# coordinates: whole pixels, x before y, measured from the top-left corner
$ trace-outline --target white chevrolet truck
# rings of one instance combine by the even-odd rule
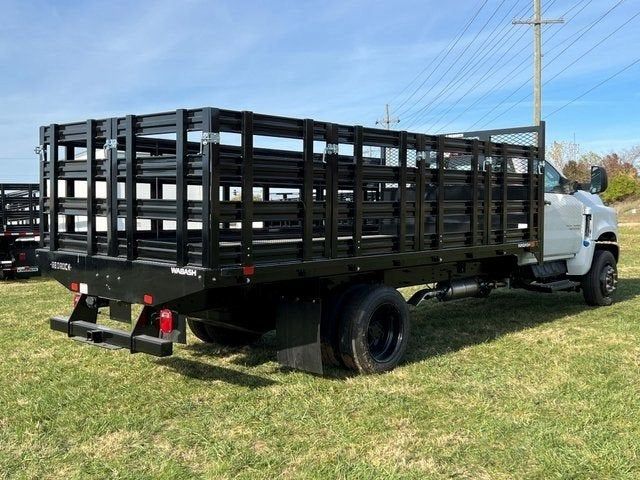
[[[364,373],[391,371],[402,359],[408,343],[410,316],[407,304],[416,305],[427,299],[446,301],[468,297],[484,297],[497,287],[522,288],[540,292],[581,291],[588,305],[603,306],[612,303],[617,285],[618,235],[615,213],[597,197],[607,186],[606,171],[594,165],[588,186],[569,181],[545,160],[544,125],[448,135],[433,135],[207,107],[43,126],[40,130],[41,185],[39,262],[44,274],[52,276],[78,296],[71,316],[52,316],[50,328],[86,342],[160,356],[172,355],[174,342],[185,343],[187,326],[200,341],[231,345],[248,345],[275,328],[278,341],[278,360],[285,366],[321,373],[324,365],[338,365]],[[128,331],[98,324],[98,309],[109,306],[111,316],[133,325]],[[407,301],[396,289],[417,285],[424,286]],[[144,306],[136,319],[131,316],[135,304]]]

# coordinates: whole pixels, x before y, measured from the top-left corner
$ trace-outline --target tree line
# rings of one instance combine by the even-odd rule
[[[547,150],[546,158],[562,171],[563,175],[569,179],[582,183],[589,182],[591,165],[601,165],[607,170],[609,182],[608,189],[602,195],[603,200],[609,203],[624,200],[631,197],[640,195],[640,179],[638,175],[638,169],[640,165],[640,144],[630,149],[605,154],[601,154],[591,151],[581,153],[578,145],[570,142],[554,142]]]

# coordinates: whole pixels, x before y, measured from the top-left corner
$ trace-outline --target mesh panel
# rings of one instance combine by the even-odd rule
[[[510,158],[508,164],[508,173],[514,173],[523,174],[528,173],[528,160],[524,158]]]
[[[515,145],[528,146],[534,147],[538,145],[538,136],[537,132],[521,132],[523,133],[503,134],[491,135],[491,141],[495,143],[506,143]]]
[[[399,148],[394,148],[389,147],[384,149],[386,152],[386,157],[385,166],[399,166]],[[410,148],[407,152],[407,167],[416,167],[417,151]]]
[[[452,154],[449,156],[445,155],[444,168],[449,170],[468,171],[472,169],[472,155],[464,155]]]
[[[385,159],[385,165],[388,166],[398,166],[399,164],[399,151],[397,148],[393,148],[389,147],[384,149],[386,154]]]
[[[385,160],[384,165],[389,166],[399,166],[399,148],[386,147],[388,148],[384,148],[385,154]],[[412,149],[407,149],[407,167],[416,167],[417,155],[417,151]],[[384,188],[398,188],[398,183],[386,183]]]

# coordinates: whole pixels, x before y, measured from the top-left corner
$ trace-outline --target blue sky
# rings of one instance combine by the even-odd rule
[[[485,0],[438,1],[434,0],[214,1],[146,1],[128,2],[22,1],[0,0],[3,15],[0,37],[0,181],[36,181],[38,163],[32,153],[40,125],[188,107],[213,106],[368,125],[383,115],[384,104],[391,101],[392,109],[402,103],[399,128],[434,131],[456,117],[446,131],[465,130],[479,120],[531,77],[531,33],[528,26],[511,27],[510,20],[518,11],[529,17],[531,0],[489,0],[456,46],[413,97],[406,99],[432,70],[428,71],[402,92],[417,75],[449,45]],[[548,17],[577,16],[564,26],[550,26],[546,31],[545,79],[560,74],[545,87],[544,112],[551,112],[640,57],[640,16],[583,58],[584,53],[640,10],[640,0],[626,0],[556,60],[549,62],[579,33],[619,0],[543,0]],[[573,134],[583,150],[607,151],[640,144],[640,63],[548,119],[548,140],[572,140]],[[514,107],[487,127],[507,127],[532,123],[531,99],[512,105],[532,91],[529,83],[475,127]],[[476,73],[456,77],[452,88],[438,94],[469,59],[469,73],[475,61],[470,55],[478,45],[499,45],[498,38],[504,40],[502,48],[483,48],[475,57],[483,56]],[[524,66],[510,74],[516,65],[524,61]],[[422,108],[425,116],[414,115]],[[479,99],[466,113],[461,113]]]

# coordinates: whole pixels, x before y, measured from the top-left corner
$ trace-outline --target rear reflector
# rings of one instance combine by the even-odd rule
[[[26,253],[22,252],[20,253],[19,254],[19,261],[25,261],[26,259]]]
[[[74,292],[79,292],[80,287],[78,282],[72,282],[70,285],[70,290]]]
[[[81,297],[81,295],[77,294],[76,293],[73,297],[73,307],[76,307]]]
[[[153,305],[154,301],[154,299],[152,295],[150,294],[144,294],[143,299],[143,303],[147,305]]]
[[[168,309],[161,309],[159,315],[159,328],[160,332],[164,334],[168,334],[172,332],[174,328],[174,315],[172,311]]]

